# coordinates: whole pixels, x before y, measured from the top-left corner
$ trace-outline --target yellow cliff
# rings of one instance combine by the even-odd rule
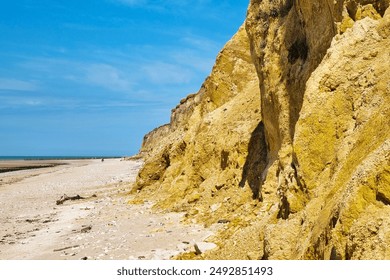
[[[156,202],[155,208],[186,212],[186,221],[208,225],[222,223],[222,230],[211,240],[219,246],[200,255],[184,254],[177,258],[224,259],[390,259],[390,98],[390,17],[389,0],[333,1],[252,0],[249,5],[246,22],[218,55],[214,68],[198,92],[183,99],[172,112],[170,123],[154,130],[145,136],[141,153],[146,160],[133,189],[139,200],[148,199]]]

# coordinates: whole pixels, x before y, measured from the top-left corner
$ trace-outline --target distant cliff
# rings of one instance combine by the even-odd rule
[[[171,122],[146,135],[141,151],[146,162],[138,176],[135,188],[139,197],[156,201],[159,208],[186,212],[187,219],[206,224],[222,223],[224,228],[213,240],[219,247],[199,256],[188,254],[180,258],[248,259],[390,259],[390,98],[390,17],[389,0],[333,1],[252,0],[249,5],[246,22],[218,55],[214,68],[198,92],[187,97],[172,111]]]

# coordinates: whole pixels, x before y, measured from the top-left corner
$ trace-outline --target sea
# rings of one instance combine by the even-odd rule
[[[28,160],[68,160],[87,159],[97,159],[118,158],[122,158],[122,156],[0,156],[0,161],[17,160],[25,161]]]

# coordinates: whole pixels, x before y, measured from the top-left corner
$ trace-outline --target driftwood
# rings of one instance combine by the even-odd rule
[[[65,193],[60,199],[56,201],[56,205],[60,205],[64,203],[65,201],[70,200],[77,200],[84,199],[86,198],[79,196],[81,195],[71,196],[67,196]]]
[[[81,233],[85,233],[89,232],[92,228],[92,226],[84,226],[80,231]]]

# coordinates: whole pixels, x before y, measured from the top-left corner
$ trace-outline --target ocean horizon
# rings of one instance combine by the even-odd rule
[[[121,158],[125,156],[103,156],[99,155],[97,156],[0,156],[0,161],[13,160],[63,160],[68,160],[87,159],[97,159],[106,158],[104,159],[111,158]]]

